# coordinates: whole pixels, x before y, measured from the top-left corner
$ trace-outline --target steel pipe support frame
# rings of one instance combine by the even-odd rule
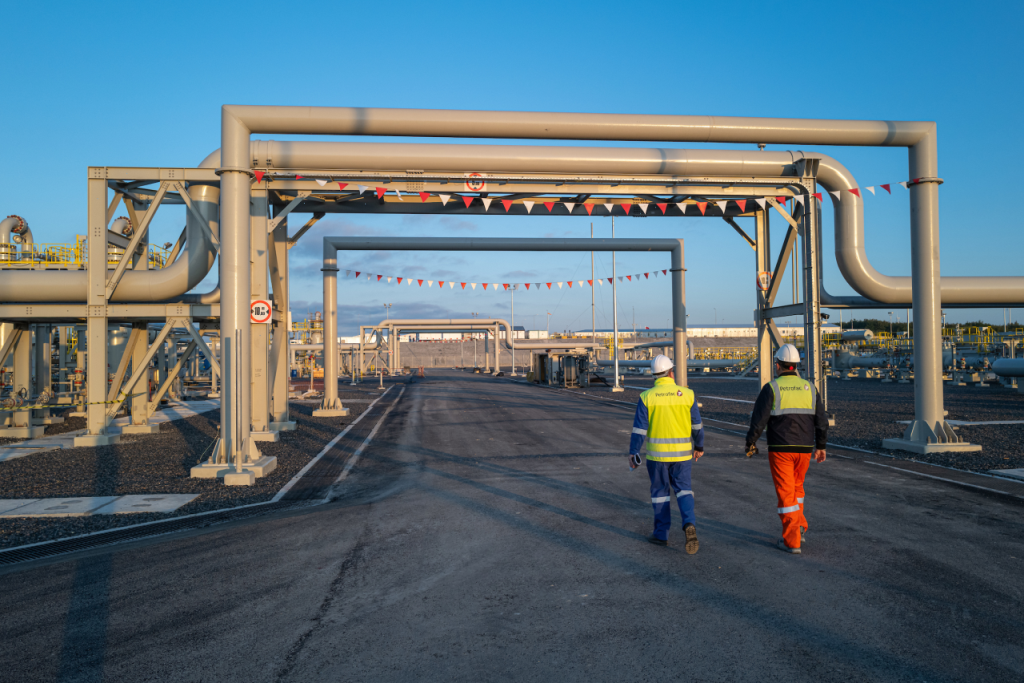
[[[338,368],[339,364],[337,326],[337,264],[336,251],[330,259],[325,258],[323,263],[324,341],[324,395],[320,407],[312,412],[314,417],[345,417],[351,412],[343,406],[338,395]]]

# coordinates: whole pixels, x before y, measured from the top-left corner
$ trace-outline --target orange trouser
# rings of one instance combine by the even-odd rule
[[[783,538],[789,548],[799,548],[801,544],[800,527],[808,528],[808,524],[804,515],[804,479],[809,466],[811,453],[773,452],[769,451],[769,459],[772,476],[778,499],[778,511],[783,527]]]

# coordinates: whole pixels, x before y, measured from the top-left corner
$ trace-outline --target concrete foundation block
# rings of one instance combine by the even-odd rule
[[[932,443],[926,443],[897,438],[883,439],[882,448],[894,450],[901,450],[919,454],[954,452],[979,452],[983,449],[981,445],[962,442]]]
[[[208,461],[192,467],[190,471],[191,478],[209,479],[213,479],[222,477],[227,473],[234,471],[233,466],[224,464],[213,463]]]
[[[110,445],[118,443],[120,439],[120,433],[109,433],[107,434],[94,435],[88,434],[80,436],[74,438],[74,447],[92,447]]]
[[[233,468],[223,476],[225,486],[252,486],[255,482],[256,476],[250,469],[243,469],[239,472]]]
[[[315,409],[312,414],[315,417],[339,417],[348,416],[351,411],[347,408],[342,408],[338,409]]]
[[[256,431],[250,432],[250,438],[255,441],[264,442],[278,442],[280,438],[278,431],[272,431],[258,432]]]
[[[32,439],[42,437],[45,431],[45,427],[41,425],[27,427],[11,427],[0,429],[0,437],[5,438],[21,438]]]
[[[49,416],[48,417],[38,418],[33,419],[33,422],[38,425],[42,425],[63,424],[65,420],[63,417]]]
[[[139,425],[133,425],[131,424],[122,426],[121,429],[122,434],[152,434],[159,433],[160,429],[160,425],[145,424]]]
[[[295,431],[297,428],[297,423],[294,421],[288,421],[284,422],[271,422],[269,425],[270,429],[280,432],[283,431]]]
[[[244,470],[251,471],[257,479],[269,474],[277,468],[277,458],[272,456],[262,456],[257,461],[244,464]]]

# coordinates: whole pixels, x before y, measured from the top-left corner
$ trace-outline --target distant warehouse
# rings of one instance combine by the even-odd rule
[[[752,338],[757,337],[757,328],[751,324],[747,326],[721,324],[717,325],[705,325],[697,327],[688,327],[687,332],[688,336],[694,338]],[[789,338],[802,338],[804,334],[804,328],[802,324],[787,324],[777,323],[777,327],[782,335]],[[636,329],[636,336],[642,338],[661,338],[670,337],[672,333],[671,329],[661,328],[657,329]],[[822,325],[822,331],[826,333],[839,333],[839,327],[835,325]],[[595,335],[599,338],[603,337],[607,338],[612,336],[612,330],[597,330]],[[573,332],[574,337],[588,338],[592,335],[591,330]],[[631,337],[633,333],[632,329],[619,329],[619,337]]]

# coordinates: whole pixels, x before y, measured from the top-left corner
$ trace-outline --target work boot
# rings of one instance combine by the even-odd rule
[[[779,549],[792,554],[801,554],[801,548],[792,548],[787,545],[784,539],[779,538],[777,545]]]
[[[668,539],[661,539],[651,534],[647,539],[650,543],[661,546],[668,546]]]
[[[684,528],[686,538],[685,547],[686,554],[696,554],[699,549],[699,544],[694,524],[687,524]]]
[[[805,533],[806,531],[806,527],[799,527],[800,530],[801,542],[802,546],[806,541]]]

